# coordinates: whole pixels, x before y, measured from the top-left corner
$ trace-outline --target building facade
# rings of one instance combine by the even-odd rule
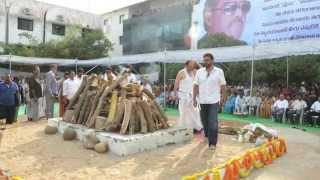
[[[82,28],[101,29],[103,25],[102,18],[98,15],[63,7],[62,7],[33,0],[0,0],[0,43],[4,43],[15,44],[19,43],[26,44],[31,44],[30,39],[34,40],[37,42],[45,42],[56,39],[60,39],[64,37],[74,28],[81,30]]]
[[[185,37],[188,33],[191,24],[192,8],[195,0],[149,0],[117,10],[103,14],[102,16],[104,23],[104,30],[105,34],[111,41],[114,44],[113,49],[112,56],[118,56],[132,54],[137,54],[161,51],[175,49],[185,49],[190,48],[185,45]]]

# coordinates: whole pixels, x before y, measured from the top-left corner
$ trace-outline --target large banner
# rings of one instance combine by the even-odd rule
[[[197,26],[197,38],[200,44],[217,34],[224,34],[234,39],[243,41],[248,44],[264,43],[304,39],[320,38],[320,0],[200,0],[198,4],[194,7],[193,20]]]
[[[195,5],[188,4],[182,5],[170,5],[166,8],[160,8],[158,11],[152,10],[146,5],[140,4],[134,9],[145,12],[140,16],[135,16],[129,19],[124,22],[124,37],[123,42],[124,50],[123,54],[136,54],[154,52],[168,50],[176,50],[200,48],[207,48],[231,46],[286,41],[302,39],[311,39],[320,38],[320,0],[194,0]],[[162,2],[162,0],[157,1]]]

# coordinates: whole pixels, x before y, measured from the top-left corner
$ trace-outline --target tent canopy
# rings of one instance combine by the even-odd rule
[[[320,39],[313,39],[311,40],[297,40],[285,42],[258,44],[253,46],[239,46],[215,48],[207,49],[191,50],[171,51],[159,52],[144,54],[131,55],[115,57],[107,57],[98,59],[86,60],[65,59],[43,58],[25,57],[6,55],[0,56],[0,63],[8,63],[11,61],[12,64],[30,64],[28,65],[36,64],[40,65],[55,64],[62,66],[73,66],[76,64],[81,66],[104,65],[134,64],[143,63],[154,63],[158,62],[173,63],[182,63],[189,59],[194,59],[200,62],[203,54],[209,52],[215,55],[215,62],[235,62],[252,60],[254,55],[254,60],[270,59],[288,56],[297,55],[320,54]]]

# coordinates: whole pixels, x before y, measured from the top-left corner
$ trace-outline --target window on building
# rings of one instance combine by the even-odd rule
[[[20,30],[33,31],[33,20],[29,19],[22,18],[18,18],[18,29]]]
[[[108,25],[109,23],[109,19],[105,19],[104,21],[104,25]]]
[[[123,36],[120,36],[119,39],[119,44],[122,45],[123,43]]]
[[[125,15],[120,15],[119,18],[119,24],[122,24],[125,17]]]
[[[65,25],[56,24],[52,24],[52,34],[57,35],[64,36],[65,34]]]

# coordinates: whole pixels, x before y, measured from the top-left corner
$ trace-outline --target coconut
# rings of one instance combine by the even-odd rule
[[[101,142],[101,143],[96,144],[94,148],[96,152],[100,153],[104,153],[108,151],[109,147],[108,149],[108,144],[106,143]]]
[[[57,133],[58,132],[58,128],[57,127],[47,126],[45,128],[45,134],[52,135]]]
[[[63,139],[67,141],[70,141],[75,139],[76,137],[76,131],[74,129],[69,128],[65,129],[65,130],[63,134]]]
[[[94,146],[99,143],[99,142],[98,138],[97,138],[95,133],[91,133],[91,134],[86,135],[83,142],[84,147],[88,149],[94,149]]]

